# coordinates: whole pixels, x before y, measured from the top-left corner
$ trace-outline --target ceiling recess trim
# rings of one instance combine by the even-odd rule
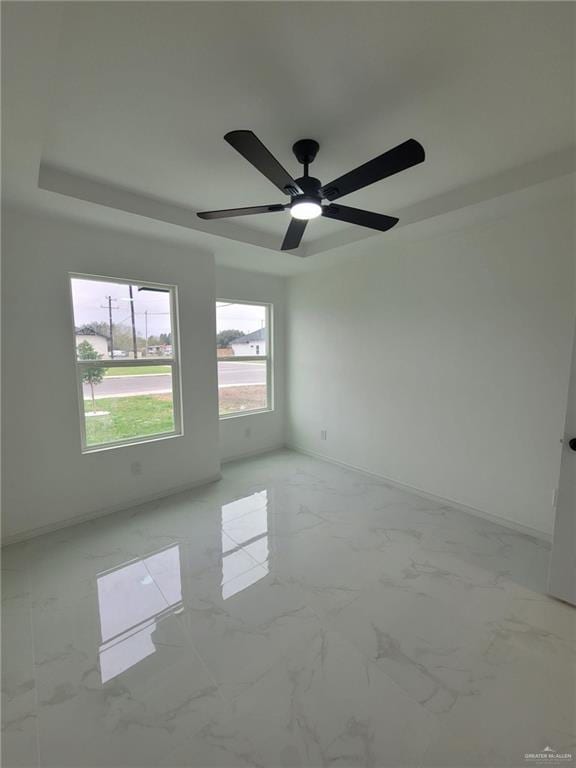
[[[400,223],[389,233],[378,233],[359,227],[352,226],[340,232],[320,238],[287,254],[303,257],[319,254],[375,237],[385,238],[401,229],[473,206],[572,174],[576,171],[576,148],[572,146],[564,150],[546,155],[536,160],[435,196],[390,214],[399,217]],[[63,169],[41,161],[38,179],[39,189],[211,235],[280,253],[281,239],[275,235],[228,222],[208,222],[197,217],[196,210]]]

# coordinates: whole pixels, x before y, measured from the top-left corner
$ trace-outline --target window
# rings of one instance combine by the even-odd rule
[[[82,448],[84,452],[181,434],[180,379],[178,358],[177,299],[176,287],[170,286],[78,275],[70,275],[73,312],[76,373],[81,413]]]
[[[273,409],[272,396],[272,305],[220,300],[216,303],[219,412],[221,418],[269,410]]]

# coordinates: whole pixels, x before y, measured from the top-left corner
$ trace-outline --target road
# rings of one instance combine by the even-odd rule
[[[161,393],[170,391],[170,374],[148,374],[137,376],[110,376],[111,368],[109,373],[103,382],[95,387],[95,394],[96,398],[114,397]],[[266,368],[264,363],[232,363],[222,362],[218,364],[219,372],[219,386],[237,386],[266,383]],[[84,384],[84,396],[87,400],[91,397],[89,385]]]

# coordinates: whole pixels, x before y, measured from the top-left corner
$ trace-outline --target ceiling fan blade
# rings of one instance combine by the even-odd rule
[[[424,161],[425,153],[421,144],[414,139],[410,139],[338,178],[323,187],[321,191],[324,197],[329,200],[334,200],[370,185],[380,180],[397,173]]]
[[[244,130],[228,132],[223,138],[258,170],[283,192],[289,195],[302,194],[302,190],[294,180],[252,131]]]
[[[282,204],[273,204],[268,205],[229,209],[212,211],[197,212],[197,216],[203,219],[216,219],[250,215],[263,213],[284,211],[286,206]]]
[[[392,228],[399,220],[398,218],[336,204],[332,204],[323,207],[322,216],[381,231],[386,231]]]
[[[308,222],[308,220],[303,220],[292,218],[281,247],[281,250],[291,250],[295,249],[299,246]]]

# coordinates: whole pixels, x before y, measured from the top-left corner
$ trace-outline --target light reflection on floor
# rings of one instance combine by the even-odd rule
[[[222,596],[224,601],[254,584],[269,574],[268,513],[268,504],[267,491],[263,490],[222,505]]]
[[[179,544],[155,552],[142,559],[124,564],[97,577],[97,588],[102,642],[99,649],[99,658],[102,684],[108,682],[155,652],[154,634],[159,622],[182,608],[182,593],[180,551]],[[222,597],[225,601],[254,584],[269,574],[268,517],[268,504],[266,489],[222,505]]]
[[[152,554],[144,558],[123,565],[97,577],[97,589],[102,643],[99,649],[99,657],[102,683],[109,681],[156,651],[152,637],[158,621],[182,608],[182,594],[179,545],[175,545]]]

